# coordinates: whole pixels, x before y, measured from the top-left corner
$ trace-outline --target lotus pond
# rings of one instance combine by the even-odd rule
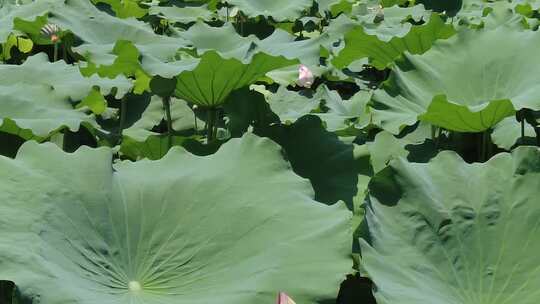
[[[299,304],[540,304],[540,126],[540,0],[33,0],[0,0],[0,304]]]

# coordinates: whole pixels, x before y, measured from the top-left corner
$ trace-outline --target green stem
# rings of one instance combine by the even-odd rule
[[[478,160],[479,162],[483,162],[484,158],[484,135],[485,134],[481,133],[478,147]]]
[[[215,118],[215,114],[216,112],[214,108],[209,108],[207,114],[207,144],[209,144],[214,138],[214,130]]]
[[[214,114],[214,118],[215,122],[214,123],[215,125],[213,133],[213,138],[216,139],[217,139],[217,135],[218,129],[217,122],[219,118],[219,109],[216,109]]]
[[[125,127],[125,123],[127,111],[127,95],[123,95],[125,96],[119,101],[121,102],[120,107],[120,118],[118,134],[118,144],[122,142],[123,136],[123,131]]]
[[[487,159],[489,160],[493,154],[493,145],[492,143],[490,130],[486,130],[487,151]]]
[[[54,49],[53,58],[53,62],[56,62],[58,59],[58,43],[54,43]]]
[[[523,145],[525,138],[525,120],[526,119],[522,118],[521,123],[521,139]]]
[[[489,155],[488,157],[489,151],[488,153],[489,145],[489,130],[487,130],[482,133],[482,140],[481,159],[483,162],[488,160]]]
[[[173,131],[172,122],[171,110],[170,101],[170,97],[167,96],[162,99],[166,115],[167,130],[168,144],[168,146],[169,150],[172,146],[172,138],[174,130]]]
[[[62,150],[66,152],[68,152],[67,149],[67,138],[69,131],[66,127],[66,129],[64,131],[62,138]]]
[[[442,128],[440,128],[439,126],[437,134],[438,132],[438,134],[435,140],[435,146],[437,150],[439,149],[441,134],[442,136]]]
[[[241,36],[244,36],[244,24],[243,17],[240,22],[240,30]]]
[[[198,106],[197,105],[193,105],[192,109],[194,116],[194,128],[195,134],[198,134],[198,128],[197,115],[196,111],[198,108]]]
[[[437,127],[433,125],[431,125],[431,138],[434,142],[435,139]]]
[[[127,102],[125,96],[121,101],[120,120],[120,134],[122,134],[125,124],[126,115],[127,109]]]
[[[66,46],[64,43],[62,46],[63,59],[66,63],[68,62],[67,59],[67,53]]]

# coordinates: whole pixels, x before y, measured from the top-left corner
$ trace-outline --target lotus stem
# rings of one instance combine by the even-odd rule
[[[67,138],[68,132],[69,132],[67,128],[64,131],[62,138],[62,150],[66,152],[68,152],[67,149]]]
[[[166,115],[167,131],[167,135],[168,141],[167,145],[169,150],[172,146],[172,138],[174,130],[173,131],[172,122],[171,110],[170,101],[170,96],[167,96],[162,99]]]
[[[534,129],[534,133],[536,133],[536,145],[540,147],[540,126],[535,126]]]
[[[121,99],[120,112],[120,116],[119,129],[118,133],[119,137],[118,141],[120,144],[123,138],[123,131],[125,127],[125,123],[127,108],[127,95],[123,95],[125,96]]]
[[[216,109],[215,112],[214,117],[215,121],[214,124],[215,126],[213,132],[213,138],[216,139],[217,137],[218,128],[216,124],[217,120],[218,122],[219,116],[219,109]]]
[[[479,134],[480,136],[480,138],[478,146],[478,160],[479,162],[483,162],[484,160],[484,146],[485,148],[484,139],[484,134],[483,132]]]
[[[58,43],[54,43],[54,49],[53,58],[53,62],[56,62],[58,59]]]
[[[490,142],[490,137],[489,130],[485,130],[487,131],[482,132],[481,149],[481,156],[480,160],[484,162],[485,161],[487,161],[490,157],[490,149],[491,151]]]
[[[525,120],[526,119],[522,118],[520,124],[521,122],[521,139],[522,143],[524,142],[525,138]]]
[[[442,128],[439,127],[438,129],[437,136],[435,140],[435,147],[438,151],[440,143],[440,139],[442,135]]]
[[[62,46],[63,59],[66,63],[68,62],[67,57],[67,53],[66,46],[64,43]]]
[[[214,138],[214,132],[216,116],[216,112],[215,108],[209,108],[207,114],[207,144],[209,144]]]
[[[493,145],[491,139],[491,130],[486,130],[487,151],[487,159],[489,160],[493,154]]]
[[[197,134],[198,130],[197,116],[196,111],[198,108],[198,106],[197,105],[193,105],[192,109],[194,116],[194,120],[195,134]]]

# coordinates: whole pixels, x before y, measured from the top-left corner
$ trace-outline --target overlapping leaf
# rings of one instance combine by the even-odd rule
[[[77,66],[67,65],[62,61],[50,63],[45,54],[38,54],[31,57],[23,65],[0,65],[0,125],[3,119],[9,119],[22,129],[29,129],[35,135],[43,137],[52,131],[65,126],[72,130],[77,130],[81,122],[93,123],[93,118],[89,115],[80,110],[74,110],[75,104],[88,97],[94,98],[98,95],[107,95],[116,90],[116,97],[120,99],[133,85],[124,77],[118,77],[114,79],[103,79],[96,76],[86,78],[81,75]],[[88,106],[99,112],[105,105],[99,103],[98,97],[98,104]],[[11,133],[20,131],[4,125],[3,130]]]
[[[535,110],[540,108],[537,96],[539,92],[537,75],[530,72],[530,66],[540,65],[540,57],[530,46],[540,44],[538,36],[533,32],[519,31],[506,27],[499,27],[491,30],[462,31],[451,39],[437,42],[431,50],[422,55],[406,55],[404,60],[399,63],[382,90],[377,90],[374,95],[374,116],[383,128],[395,134],[404,126],[414,124],[418,119],[426,121],[450,130],[466,132],[478,132],[491,128],[504,118],[513,114],[515,110],[526,108]]]
[[[223,58],[235,58],[241,60],[245,60],[249,58],[254,54],[258,52],[264,52],[276,56],[283,56],[288,59],[296,59],[304,64],[312,66],[319,64],[320,50],[320,46],[325,43],[329,36],[324,34],[317,38],[298,41],[296,37],[283,30],[278,28],[269,36],[262,40],[252,35],[246,37],[240,36],[232,25],[228,23],[220,27],[212,27],[202,23],[196,23],[185,32],[181,33],[181,37],[191,42],[196,51],[200,55],[209,50],[213,50],[219,53]]]
[[[137,48],[141,55],[147,57],[150,62],[157,61],[161,63],[174,62],[177,50],[185,46],[186,41],[178,37],[172,37],[155,34],[149,25],[133,18],[123,19],[117,18],[99,10],[89,1],[83,0],[73,0],[65,1],[43,0],[24,5],[13,13],[17,16],[17,20],[12,16],[6,17],[5,23],[11,27],[14,20],[17,24],[15,28],[24,28],[25,32],[36,37],[41,37],[40,29],[47,22],[57,24],[62,30],[69,31],[82,40],[82,44],[76,47],[75,51],[84,56],[86,60],[101,65],[111,65],[117,57],[113,50],[118,40],[124,40],[129,41]],[[0,40],[3,37],[0,32]]]
[[[187,6],[183,7],[171,6],[159,6],[155,5],[150,7],[149,12],[150,15],[156,15],[168,22],[174,22],[185,23],[194,22],[198,20],[208,20],[212,17],[212,12],[208,9],[207,5],[199,6]]]
[[[257,1],[243,0],[229,0],[228,3],[235,5],[246,15],[252,17],[262,16],[269,17],[277,21],[293,20],[298,18],[304,10],[310,7],[314,3],[310,0],[261,0]]]
[[[430,17],[430,12],[425,10],[424,5],[416,5],[409,7],[401,7],[394,3],[389,3],[389,7],[380,7],[379,1],[367,1],[364,3],[360,3],[355,7],[351,13],[354,17],[359,25],[362,26],[367,34],[376,36],[379,40],[387,42],[396,37],[404,37],[412,29],[413,25],[409,20],[416,22],[424,21],[427,22]]]
[[[434,15],[427,24],[412,27],[408,33],[402,37],[395,37],[387,42],[379,40],[376,36],[369,35],[363,27],[356,27],[345,35],[345,47],[332,62],[335,66],[341,68],[345,67],[354,61],[363,58],[369,58],[372,65],[382,70],[392,63],[401,55],[405,52],[413,54],[421,54],[429,50],[434,42],[439,39],[446,39],[450,37],[455,33],[453,27],[444,23],[438,15]]]

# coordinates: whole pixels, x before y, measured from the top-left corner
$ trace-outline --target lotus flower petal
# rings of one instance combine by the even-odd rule
[[[277,304],[296,304],[286,293],[282,292],[281,291],[278,295]]]
[[[308,67],[304,65],[300,65],[299,70],[299,77],[297,83],[300,86],[304,87],[309,88],[312,86],[314,79],[313,73],[311,71]]]

